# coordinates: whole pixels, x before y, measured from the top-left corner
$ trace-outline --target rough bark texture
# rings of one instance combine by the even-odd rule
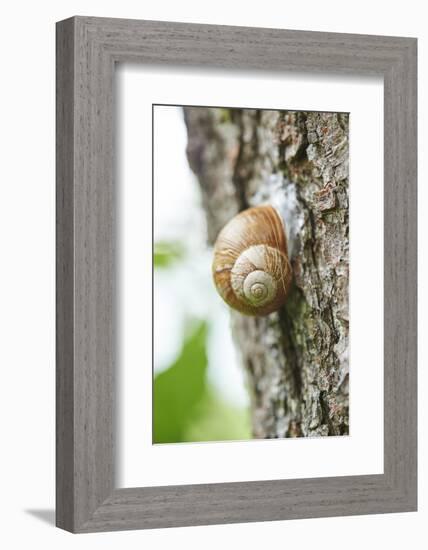
[[[233,335],[247,372],[252,393],[252,416],[254,436],[259,438],[340,435],[349,433],[348,344],[349,211],[348,206],[348,114],[235,109],[185,108],[185,119],[188,131],[188,160],[200,183],[207,218],[209,243],[213,243],[220,229],[240,210],[266,202],[295,202],[290,231],[293,247],[292,263],[294,283],[285,307],[280,311],[265,317],[251,318],[231,311]]]

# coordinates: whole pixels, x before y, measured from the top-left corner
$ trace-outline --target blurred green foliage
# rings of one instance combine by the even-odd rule
[[[169,267],[184,257],[185,253],[185,250],[182,244],[178,242],[171,242],[162,241],[154,243],[154,250],[153,259],[155,268],[167,268]]]
[[[154,443],[167,443],[183,441],[185,429],[191,420],[196,406],[202,398],[206,390],[206,380],[205,376],[208,363],[205,348],[205,344],[207,328],[206,323],[202,322],[192,329],[185,342],[181,353],[175,362],[171,367],[155,376],[154,385]]]
[[[251,435],[247,410],[238,407],[234,407],[217,396],[215,390],[208,384],[206,376],[208,363],[206,352],[207,322],[201,321],[196,324],[192,323],[188,328],[187,333],[181,353],[175,362],[166,370],[156,375],[154,379],[154,443],[165,443],[251,439]]]
[[[234,406],[219,397],[217,393],[212,388],[208,388],[207,392],[196,408],[194,418],[185,431],[185,440],[194,442],[199,441],[214,441],[241,440],[252,439],[251,430],[249,419],[249,410]]]
[[[209,330],[209,323],[204,320],[195,320],[187,323],[183,330],[183,344],[180,354],[168,368],[154,376],[153,389],[153,443],[167,443],[236,440],[251,439],[249,411],[245,408],[235,406],[225,400],[216,388],[210,384],[207,378],[208,362],[207,351],[207,337]],[[156,242],[154,248],[154,269],[168,269],[185,258],[185,249],[180,243],[170,242]]]

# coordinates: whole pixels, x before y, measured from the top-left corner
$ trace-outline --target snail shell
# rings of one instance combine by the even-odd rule
[[[266,315],[280,308],[284,303],[291,281],[292,272],[288,257],[287,244],[284,223],[277,211],[271,206],[258,206],[243,211],[229,221],[219,234],[214,247],[213,276],[216,287],[220,295],[229,306],[247,315]]]

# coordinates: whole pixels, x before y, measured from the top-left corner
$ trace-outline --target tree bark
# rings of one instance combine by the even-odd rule
[[[328,113],[208,108],[184,108],[188,137],[187,152],[189,163],[200,184],[207,221],[209,243],[213,244],[220,229],[240,210],[266,202],[280,200],[294,203],[293,225],[291,229],[293,284],[285,306],[281,310],[266,317],[247,317],[231,310],[233,336],[248,376],[252,399],[252,421],[254,437],[261,438],[340,435],[349,433],[348,346],[349,321],[348,312],[349,240],[348,178],[348,114]]]

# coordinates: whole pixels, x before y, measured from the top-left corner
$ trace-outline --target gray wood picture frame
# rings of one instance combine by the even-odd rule
[[[416,312],[417,222],[416,218],[417,114],[417,43],[415,38],[388,37],[82,17],[74,17],[57,23],[57,365],[56,526],[74,532],[86,532],[347,515],[413,511],[417,509],[417,316]],[[384,85],[384,473],[377,475],[137,488],[116,488],[114,484],[115,452],[115,206],[114,157],[114,70],[117,62],[263,71],[335,72],[341,74],[382,75]]]

